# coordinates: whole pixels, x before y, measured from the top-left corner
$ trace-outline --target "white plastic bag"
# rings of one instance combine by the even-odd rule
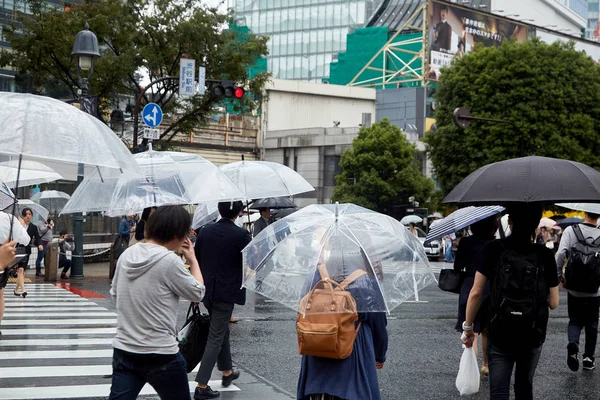
[[[478,367],[476,355],[473,347],[469,348],[465,348],[461,357],[459,371],[456,380],[456,387],[461,395],[469,395],[477,393],[479,391],[480,379],[480,373]]]

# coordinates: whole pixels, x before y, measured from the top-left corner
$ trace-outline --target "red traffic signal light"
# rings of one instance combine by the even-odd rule
[[[245,94],[245,90],[241,87],[238,87],[234,85],[233,81],[227,80],[222,80],[220,81],[213,81],[210,85],[210,92],[212,97],[216,99],[231,98],[242,99]]]
[[[245,94],[245,90],[244,89],[240,87],[236,87],[234,91],[234,97],[237,99],[241,99],[243,98]]]

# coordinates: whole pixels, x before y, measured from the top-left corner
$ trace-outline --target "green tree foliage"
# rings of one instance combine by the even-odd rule
[[[386,118],[370,127],[361,128],[351,147],[343,153],[340,164],[344,171],[336,176],[336,185],[333,196],[334,201],[353,203],[380,212],[390,211],[394,205],[407,204],[409,197],[414,196],[416,200],[422,203],[429,199],[433,191],[433,181],[421,175],[415,156],[416,152],[414,145],[409,143],[400,128],[390,123]]]
[[[536,155],[576,160],[600,168],[600,68],[582,52],[575,51],[573,43],[556,43],[549,45],[536,39],[520,44],[508,40],[498,47],[478,48],[474,51],[454,60],[451,66],[444,69],[435,96],[439,105],[436,110],[437,130],[428,133],[426,137],[437,178],[444,192],[448,192],[467,175],[478,168],[489,163],[520,156],[520,139],[524,139],[525,155]],[[455,107],[468,107],[474,116],[508,120],[515,124],[517,129],[509,125],[474,121],[466,130],[459,129],[453,124],[452,114]]]
[[[90,93],[106,99],[122,94],[137,96],[141,93],[141,80],[144,73],[152,80],[169,76],[179,76],[180,58],[195,58],[197,66],[205,65],[207,79],[229,79],[245,86],[248,91],[259,94],[268,77],[266,73],[250,78],[247,73],[256,60],[267,53],[266,38],[246,33],[241,41],[236,30],[226,29],[228,24],[233,22],[233,15],[223,13],[192,0],[118,0],[86,1],[64,7],[55,7],[43,0],[26,0],[32,15],[21,15],[11,27],[4,30],[5,37],[11,42],[13,49],[0,51],[0,66],[13,68],[21,74],[31,78],[35,91],[44,93],[53,92],[69,93],[75,98],[80,85],[77,75],[77,60],[70,55],[75,36],[87,23],[98,38],[102,57],[95,62],[90,84]],[[152,101],[162,106],[165,112],[176,116],[160,138],[168,140],[177,132],[188,131],[195,126],[205,124],[217,103],[209,96],[195,96],[184,101],[177,96],[177,82],[170,81],[152,87],[144,97],[143,104]],[[250,96],[246,96],[248,102],[256,101]]]

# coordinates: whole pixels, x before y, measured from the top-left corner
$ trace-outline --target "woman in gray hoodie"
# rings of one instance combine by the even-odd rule
[[[109,400],[123,400],[136,399],[143,386],[148,383],[153,387],[162,399],[190,399],[186,362],[179,351],[176,335],[177,312],[180,298],[193,302],[201,302],[205,292],[203,280],[192,244],[187,237],[191,223],[191,215],[182,206],[165,206],[157,209],[147,221],[145,229],[147,243],[138,243],[124,251],[118,261],[110,293],[116,299],[117,315],[117,332],[113,342],[114,349],[112,383]],[[172,251],[181,248],[190,268],[188,273],[181,259]]]

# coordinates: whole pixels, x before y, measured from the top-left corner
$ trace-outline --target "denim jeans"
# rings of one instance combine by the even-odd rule
[[[535,372],[542,350],[542,346],[535,348],[515,348],[508,350],[502,349],[490,344],[488,348],[489,372],[490,400],[509,400],[510,385],[513,367],[515,367],[515,381],[514,388],[516,400],[533,400],[533,379]]]
[[[186,361],[180,353],[171,355],[153,354],[135,354],[114,348],[112,383],[109,400],[135,400],[145,384],[149,383],[156,391],[162,400],[190,400],[190,395]]]
[[[585,350],[582,357],[587,357],[594,358],[595,350],[597,341],[600,303],[600,297],[575,297],[568,293],[568,314],[569,318],[568,331],[568,339],[569,343],[575,343],[579,346],[580,337],[582,329],[585,328]]]
[[[37,258],[35,263],[36,267],[36,273],[41,273],[41,262],[44,258],[47,248],[47,244],[42,244],[43,250],[41,251],[38,250]]]

